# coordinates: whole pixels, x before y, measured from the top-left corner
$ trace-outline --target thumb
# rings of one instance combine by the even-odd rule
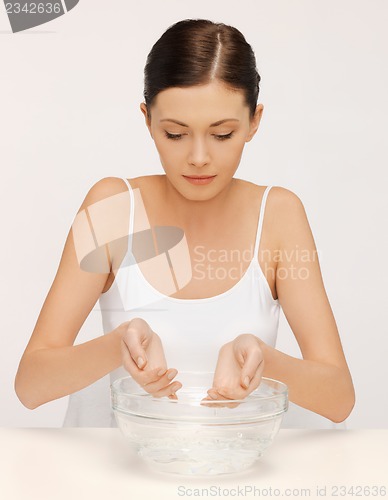
[[[255,376],[260,366],[263,361],[263,359],[260,352],[250,352],[247,357],[241,371],[241,384],[244,388],[248,388],[252,380]]]
[[[125,333],[122,339],[126,348],[136,365],[141,369],[147,364],[147,356],[145,351],[142,345],[140,332],[133,328],[129,327]]]
[[[139,369],[142,369],[147,363],[147,358],[145,353],[144,350],[140,349],[136,352],[131,354],[132,357],[136,363]]]

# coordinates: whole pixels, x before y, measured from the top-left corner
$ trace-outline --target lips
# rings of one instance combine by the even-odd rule
[[[202,185],[207,185],[211,183],[215,179],[216,175],[212,176],[187,176],[183,175],[183,176],[186,180],[188,182],[193,185],[201,186]]]
[[[215,175],[209,176],[190,176],[182,175],[185,177],[193,179],[206,179],[210,178],[215,177]]]

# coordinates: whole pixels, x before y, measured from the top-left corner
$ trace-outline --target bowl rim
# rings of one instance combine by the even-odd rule
[[[221,406],[226,403],[245,403],[255,401],[269,401],[275,399],[285,397],[288,401],[288,387],[284,382],[268,377],[261,377],[261,381],[270,381],[280,385],[280,393],[269,396],[254,394],[254,392],[260,388],[260,385],[244,399],[209,400],[209,403]],[[145,391],[144,394],[134,394],[118,390],[116,386],[124,379],[130,379],[134,380],[132,376],[130,375],[118,378],[110,383],[110,389],[112,394],[125,396],[135,400],[138,399],[144,400],[144,396],[149,396],[146,401],[162,401],[165,403],[192,405],[197,406],[197,402],[170,399],[167,397],[154,397]],[[195,371],[182,371],[179,373],[190,374],[210,374],[215,372],[206,371],[199,372]],[[139,389],[143,389],[139,384]]]

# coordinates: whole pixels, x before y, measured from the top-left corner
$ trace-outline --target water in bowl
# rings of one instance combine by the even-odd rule
[[[123,422],[127,416],[116,415],[122,428],[126,428],[125,433],[127,437],[136,447],[138,453],[149,466],[160,471],[174,474],[195,475],[201,474],[210,475],[224,474],[242,471],[252,466],[262,455],[265,450],[272,442],[279,428],[282,417],[243,425],[239,424],[214,425],[200,424],[196,426],[192,424],[155,422],[151,428],[132,417],[130,422]]]

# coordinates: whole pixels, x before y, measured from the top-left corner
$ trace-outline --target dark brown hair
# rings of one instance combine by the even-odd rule
[[[185,19],[174,24],[167,29],[153,46],[148,55],[144,71],[144,97],[149,117],[151,117],[151,106],[158,93],[170,87],[185,87],[208,84],[214,79],[225,85],[230,91],[243,90],[245,104],[249,107],[250,119],[254,116],[258,100],[260,76],[257,71],[255,56],[251,46],[245,39],[242,33],[234,27],[221,23],[217,23],[204,19]]]

